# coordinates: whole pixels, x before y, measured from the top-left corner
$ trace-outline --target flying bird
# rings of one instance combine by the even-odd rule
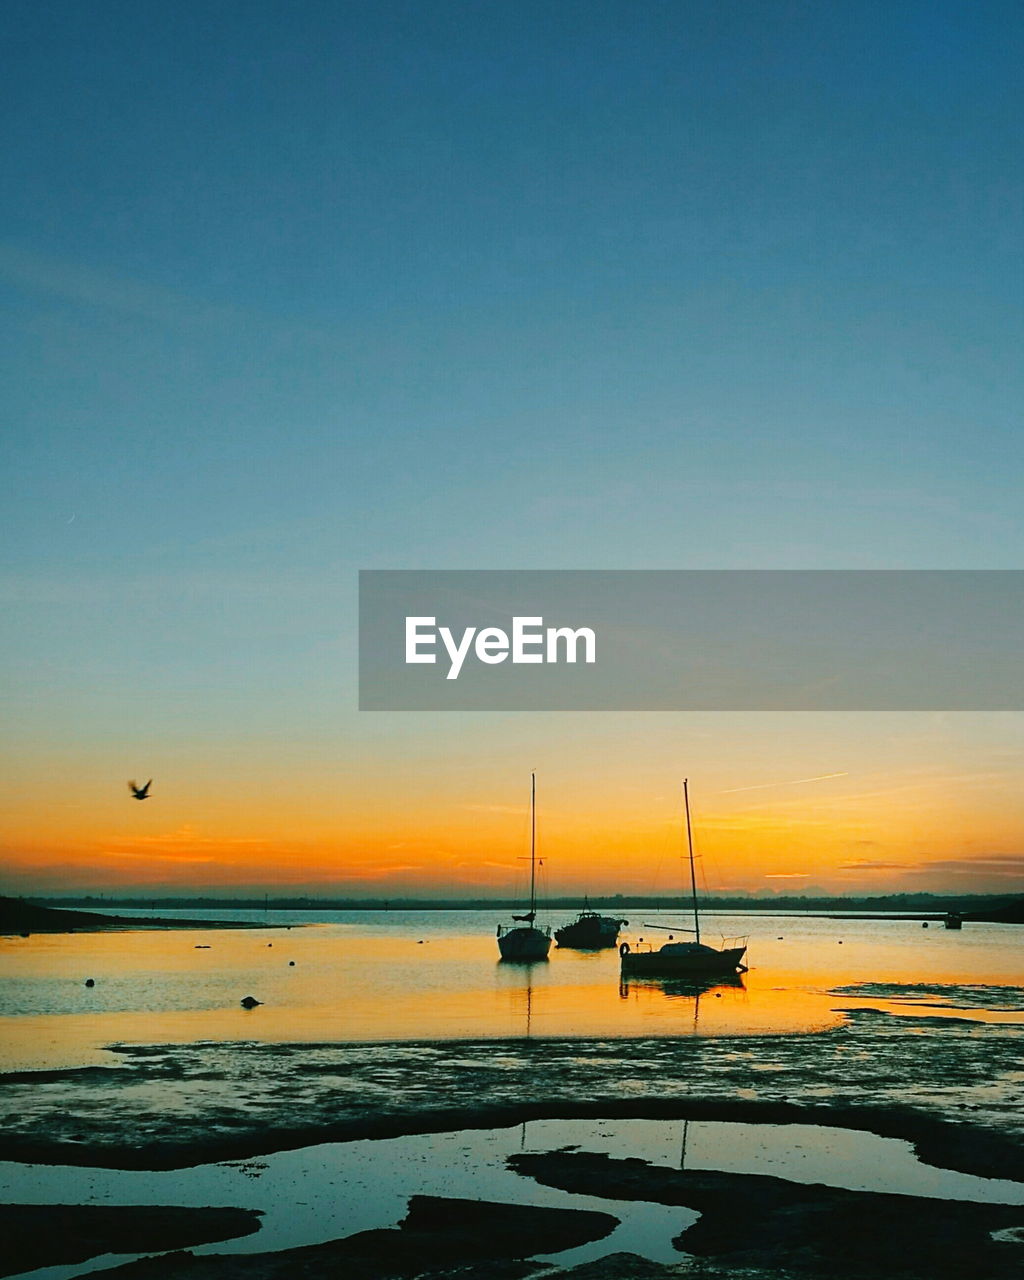
[[[152,778],[145,783],[141,788],[133,781],[129,781],[128,785],[132,793],[133,798],[137,800],[142,800],[149,798],[148,794],[152,781]]]

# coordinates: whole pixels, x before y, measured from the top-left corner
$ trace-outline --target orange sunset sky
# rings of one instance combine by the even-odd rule
[[[18,759],[3,781],[10,850],[2,881],[5,892],[267,892],[369,897],[509,896],[522,891],[528,842],[529,767],[538,771],[538,835],[543,889],[552,896],[613,893],[671,895],[682,889],[680,777],[689,774],[702,887],[720,892],[1010,892],[1024,888],[1024,798],[1017,783],[1021,763],[1020,716],[971,714],[613,715],[591,714],[524,716],[383,716],[362,731],[357,750],[340,738],[326,743],[246,740],[236,745],[141,740],[84,753],[58,752],[46,775],[43,757]],[[141,781],[155,777],[150,800],[134,802],[123,781],[128,772]]]

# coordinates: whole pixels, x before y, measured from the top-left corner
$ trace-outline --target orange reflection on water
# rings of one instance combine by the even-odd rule
[[[1012,927],[978,927],[956,934],[907,922],[745,920],[741,926],[752,931],[747,975],[698,991],[675,982],[621,982],[617,951],[590,953],[553,949],[549,961],[523,966],[499,962],[491,917],[451,912],[452,919],[390,920],[384,914],[355,923],[323,923],[289,929],[179,930],[37,936],[0,940],[4,977],[0,992],[0,1068],[59,1066],[109,1059],[100,1051],[105,1044],[210,1041],[322,1042],[541,1037],[618,1037],[790,1033],[836,1026],[844,1009],[864,1005],[905,1014],[936,1013],[934,1007],[894,1004],[882,996],[830,990],[869,982],[1017,985],[1011,962]],[[1022,1015],[958,1011],[957,1016],[1019,1021]],[[250,1011],[240,1006],[246,995],[262,1002]]]

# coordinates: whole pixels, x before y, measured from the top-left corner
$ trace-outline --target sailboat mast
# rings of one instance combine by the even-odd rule
[[[690,870],[692,896],[696,942],[700,945],[700,931],[695,869],[689,802],[688,797],[688,780],[684,778],[683,783],[686,829]]]
[[[536,833],[535,796],[536,787],[535,780],[535,773],[531,772],[531,879],[530,902],[531,924],[535,913],[535,855]]]

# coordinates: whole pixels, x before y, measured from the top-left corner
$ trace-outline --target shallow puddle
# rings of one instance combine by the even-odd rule
[[[855,1131],[817,1126],[635,1120],[583,1121],[535,1121],[516,1127],[319,1145],[253,1159],[164,1172],[148,1172],[0,1163],[0,1197],[11,1203],[76,1203],[247,1207],[264,1210],[263,1227],[253,1236],[196,1247],[194,1253],[261,1253],[324,1242],[369,1229],[393,1226],[404,1216],[409,1197],[414,1193],[552,1207],[603,1210],[620,1218],[622,1224],[606,1238],[557,1255],[558,1265],[572,1265],[624,1250],[661,1262],[680,1260],[671,1240],[699,1217],[695,1211],[643,1202],[604,1200],[543,1187],[508,1170],[505,1158],[516,1152],[543,1152],[569,1147],[623,1158],[634,1157],[665,1167],[757,1174],[842,1188],[994,1204],[1024,1205],[1024,1183],[976,1177],[922,1165],[907,1142]],[[30,1273],[35,1280],[62,1280],[106,1268],[129,1257],[108,1255],[88,1263],[46,1268]]]

